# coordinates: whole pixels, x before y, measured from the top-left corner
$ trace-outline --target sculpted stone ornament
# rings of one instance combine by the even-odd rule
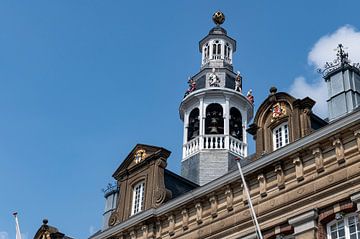
[[[299,156],[297,156],[293,158],[293,162],[295,166],[295,172],[297,181],[301,181],[304,180],[304,176],[303,165],[302,161]]]
[[[196,203],[195,207],[196,211],[196,221],[199,225],[200,224],[204,221],[202,221],[202,217],[203,209],[201,203],[199,202],[200,203]]]
[[[113,212],[110,216],[108,223],[109,226],[114,226],[116,223],[118,219],[117,213],[115,212]]]
[[[181,213],[182,215],[182,224],[183,230],[187,230],[188,228],[189,216],[188,211],[187,209],[183,209]]]
[[[260,189],[260,195],[261,197],[265,197],[267,194],[267,188],[266,190],[267,184],[266,179],[264,175],[265,174],[260,174],[259,173],[258,178]]]
[[[213,15],[212,18],[215,24],[219,26],[220,25],[224,23],[225,19],[225,15],[220,11],[216,11]]]
[[[285,188],[285,177],[283,169],[281,165],[282,164],[277,164],[275,168],[275,172],[277,177],[277,185],[279,189],[281,189]]]
[[[218,206],[217,197],[214,195],[212,195],[209,199],[209,200],[211,207],[211,215],[213,218],[217,217],[217,212]]]
[[[252,94],[252,89],[250,89],[247,94],[247,99],[251,102],[249,103],[254,104],[254,96]]]
[[[235,80],[235,91],[237,91],[241,93],[242,91],[241,87],[241,83],[242,79],[239,71],[238,70]]]
[[[155,162],[156,168],[155,166],[154,173],[155,177],[154,180],[156,183],[156,185],[153,191],[153,206],[156,207],[160,206],[163,202],[171,198],[172,194],[170,190],[166,189],[164,179],[164,168],[165,168],[167,164],[165,159],[161,158]]]
[[[188,82],[189,87],[188,89],[185,93],[184,97],[185,97],[191,93],[192,92],[196,90],[196,81],[193,79],[189,77]]]
[[[275,120],[284,116],[286,116],[286,107],[284,102],[278,102],[274,104],[271,109],[272,115],[271,123],[272,122]]]
[[[174,228],[175,230],[175,219],[174,214],[173,216],[172,214],[168,216],[169,227],[168,231],[170,236],[173,236],[175,233]]]
[[[232,188],[228,185],[226,188],[225,192],[226,202],[226,206],[228,211],[232,211],[233,209],[233,192]]]
[[[216,74],[215,72],[215,68],[212,68],[212,72],[209,76],[209,86],[212,87],[219,87],[220,80]]]
[[[156,221],[155,225],[156,229],[155,237],[157,238],[161,238],[162,230],[162,226],[161,221],[157,220],[159,221]]]
[[[146,154],[145,150],[141,149],[140,149],[136,151],[134,156],[134,160],[136,164],[140,163],[146,156]]]
[[[335,150],[337,161],[340,164],[345,162],[344,149],[343,143],[342,142],[338,135],[333,142],[333,146],[335,146]]]

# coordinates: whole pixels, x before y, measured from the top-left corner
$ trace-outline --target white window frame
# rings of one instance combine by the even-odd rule
[[[289,144],[289,131],[288,122],[285,122],[276,127],[272,130],[273,140],[273,149],[276,150],[288,144]]]
[[[143,211],[144,207],[145,188],[145,181],[143,180],[133,186],[132,194],[132,198],[131,215],[132,215],[136,214],[142,211]]]
[[[345,215],[340,219],[336,219],[328,223],[326,227],[327,235],[327,239],[331,239],[331,226],[340,222],[343,221],[344,225],[344,233],[345,231],[344,237],[341,237],[339,238],[350,239],[350,232],[349,218],[354,218],[354,222],[356,223],[351,225],[355,225],[355,233],[354,231],[351,235],[356,235],[355,239],[360,239],[360,226],[356,224],[360,223],[359,222],[359,219],[357,213],[351,213]]]

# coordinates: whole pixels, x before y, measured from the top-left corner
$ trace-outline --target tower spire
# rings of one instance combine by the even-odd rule
[[[341,43],[337,45],[337,49],[336,59],[332,62],[326,62],[324,68],[319,70],[319,72],[322,73],[328,88],[328,97],[327,101],[328,105],[328,109],[329,121],[331,121],[347,114],[360,107],[360,72],[359,63],[353,63],[352,66],[347,52],[344,51],[345,47]]]
[[[233,71],[232,56],[236,49],[236,41],[227,35],[227,31],[221,27],[225,20],[225,16],[222,12],[218,11],[213,14],[212,18],[216,26],[209,31],[209,34],[202,39],[199,44],[200,51],[202,54],[202,62],[200,72],[189,78],[189,87],[185,94],[180,106],[180,116],[184,123],[183,149],[182,166],[182,176],[198,184],[202,185],[223,175],[236,166],[234,162],[233,158],[239,157],[243,158],[247,156],[247,137],[245,129],[247,124],[253,116],[253,104],[242,93],[242,77],[239,71],[236,73]]]

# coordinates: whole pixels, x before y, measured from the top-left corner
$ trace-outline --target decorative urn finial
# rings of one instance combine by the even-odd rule
[[[218,24],[218,26],[224,23],[225,19],[225,16],[221,11],[217,11],[213,14],[212,19],[217,26]]]
[[[270,94],[273,95],[277,92],[277,88],[274,86],[272,86],[269,91],[270,91]]]

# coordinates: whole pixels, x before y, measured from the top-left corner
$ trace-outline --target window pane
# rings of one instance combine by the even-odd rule
[[[349,225],[349,229],[350,233],[354,233],[356,231],[354,223],[353,225]]]
[[[336,231],[336,224],[335,224],[331,226],[330,229],[332,232],[335,231]]]
[[[344,237],[345,236],[345,232],[343,227],[342,229],[339,229],[338,234],[339,232],[339,237]]]

